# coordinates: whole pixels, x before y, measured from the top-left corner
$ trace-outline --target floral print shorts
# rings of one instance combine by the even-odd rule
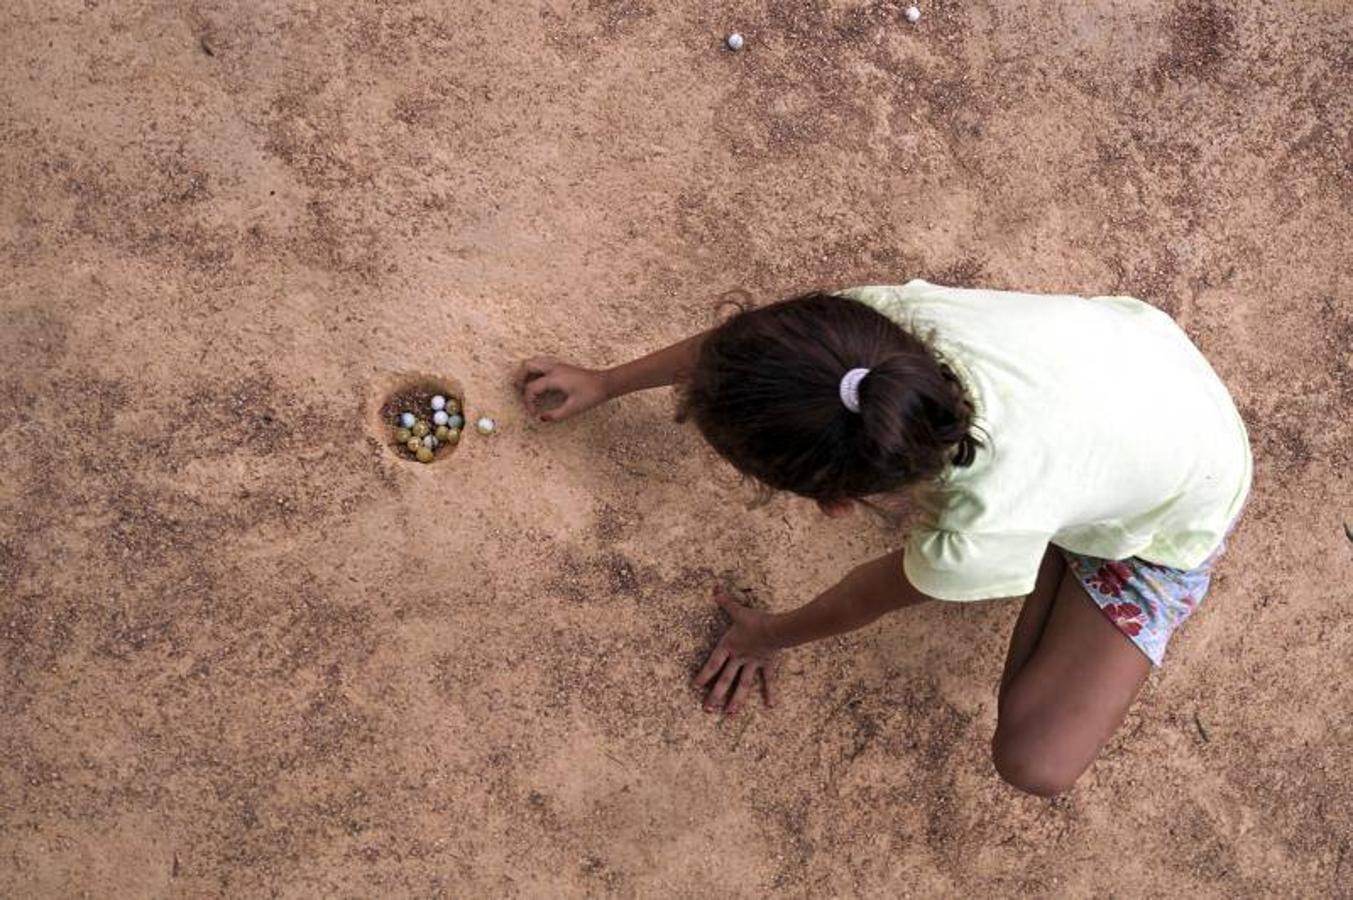
[[[1146,655],[1154,666],[1160,666],[1168,642],[1173,633],[1194,611],[1208,590],[1213,568],[1225,549],[1225,541],[1198,567],[1187,571],[1159,565],[1134,557],[1122,560],[1109,560],[1079,554],[1060,548],[1069,568],[1075,574],[1087,593],[1114,625]]]

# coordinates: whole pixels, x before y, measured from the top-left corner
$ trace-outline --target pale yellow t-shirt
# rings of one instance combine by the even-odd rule
[[[841,295],[867,304],[930,344],[962,381],[972,401],[984,446],[970,468],[949,467],[935,483],[916,490],[918,518],[904,549],[904,571],[915,588],[935,598],[959,601],[1025,595],[1032,589],[1047,544],[1111,560],[1134,556],[1182,570],[1199,566],[1219,544],[1245,501],[1253,473],[1246,429],[1224,385],[1192,342],[1167,314],[1127,296],[1089,298],[949,288],[914,280],[902,286],[860,287]]]

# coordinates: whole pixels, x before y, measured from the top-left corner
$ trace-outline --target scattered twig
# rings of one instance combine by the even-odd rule
[[[1193,720],[1198,732],[1204,743],[1210,743],[1210,737],[1198,714],[1194,712]]]
[[[1347,538],[1351,542],[1353,542],[1353,528],[1345,521],[1344,526],[1344,532]]]
[[[210,57],[214,57],[215,53],[206,36],[202,36],[199,40],[199,46],[206,55]]]

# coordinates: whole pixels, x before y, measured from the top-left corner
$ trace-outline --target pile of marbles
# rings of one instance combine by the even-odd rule
[[[395,446],[400,455],[424,463],[432,463],[443,449],[448,450],[459,443],[466,421],[461,403],[456,397],[437,394],[430,397],[425,410],[404,409],[398,413],[393,423]],[[493,419],[486,416],[475,421],[476,430],[483,435],[491,435],[498,429]]]

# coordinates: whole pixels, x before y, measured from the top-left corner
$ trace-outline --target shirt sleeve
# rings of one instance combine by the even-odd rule
[[[905,548],[903,562],[905,575],[914,588],[933,598],[950,601],[970,601],[1028,595],[1032,591],[1051,535],[1026,532],[978,534],[930,529],[912,531]]]
[[[929,290],[933,290],[934,286],[920,279],[914,279],[903,285],[874,285],[854,287],[839,291],[837,296],[862,303],[891,318],[905,314],[908,302],[914,300]]]

